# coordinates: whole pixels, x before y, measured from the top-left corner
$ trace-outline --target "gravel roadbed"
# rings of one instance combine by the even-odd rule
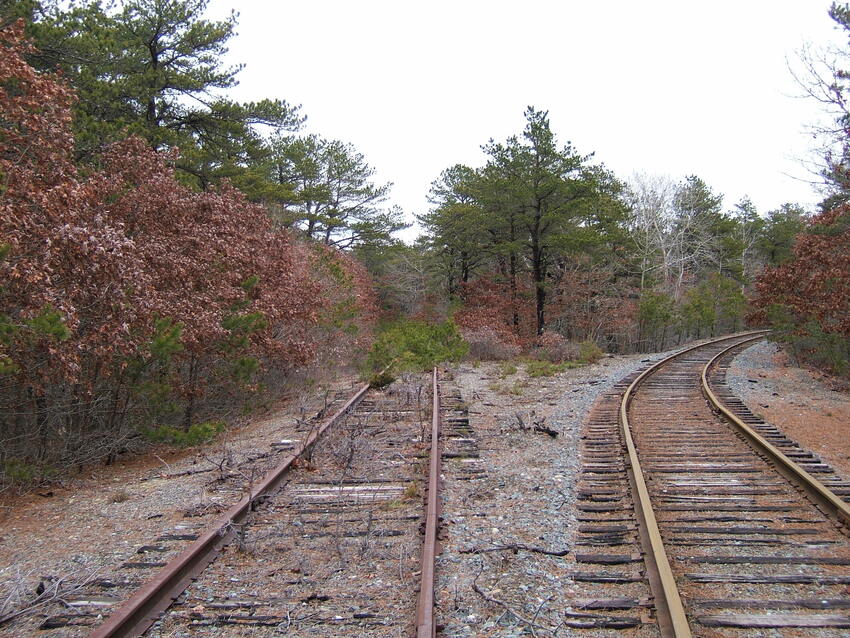
[[[654,626],[621,632],[570,629],[561,625],[571,600],[584,598],[585,585],[570,578],[577,565],[572,560],[576,530],[576,487],[582,464],[579,444],[584,421],[595,400],[626,375],[665,354],[605,357],[598,363],[535,379],[529,378],[520,363],[517,372],[508,375],[501,364],[462,365],[456,370],[453,382],[444,384],[444,394],[459,392],[469,411],[469,427],[478,447],[477,457],[446,458],[444,473],[442,551],[437,564],[437,619],[444,636],[515,636],[534,635],[631,636],[655,635]],[[457,471],[460,463],[466,464],[466,474]],[[474,478],[469,478],[469,465],[474,466]],[[555,438],[544,430],[558,433]],[[551,555],[567,551],[565,556]]]
[[[595,401],[621,378],[669,353],[607,357],[597,363],[533,379],[522,364],[462,364],[446,375],[443,391],[455,428],[446,439],[441,544],[437,567],[437,619],[444,636],[526,636],[580,635],[590,638],[613,635],[635,637],[655,635],[653,624],[624,631],[566,628],[562,621],[572,602],[584,598],[585,587],[571,578],[577,533],[576,487],[581,470],[580,443],[585,419]],[[161,535],[191,536],[241,495],[247,469],[249,481],[274,464],[277,456],[299,437],[299,421],[324,407],[324,393],[318,390],[209,446],[192,451],[162,452],[107,468],[94,468],[66,484],[39,490],[5,506],[0,534],[0,596],[9,609],[34,597],[37,585],[99,578],[142,580],[150,574],[149,568],[129,572],[121,565],[133,562],[163,562],[186,545],[156,542]],[[773,343],[759,342],[737,355],[728,373],[728,384],[749,408],[817,454],[844,476],[850,476],[850,409],[847,392],[830,387],[828,378],[793,366]],[[67,610],[57,603],[0,627],[0,637],[33,634],[44,619]],[[354,378],[333,382],[331,395],[343,396],[353,392]],[[74,636],[87,634],[87,627],[67,627],[38,634]],[[148,545],[168,546],[152,554],[140,550]]]

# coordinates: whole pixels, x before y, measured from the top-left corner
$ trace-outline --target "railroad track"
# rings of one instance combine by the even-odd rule
[[[577,544],[592,548],[575,559],[594,567],[582,576],[589,584],[589,599],[574,602],[567,614],[568,626],[611,629],[657,626],[662,636],[844,636],[850,626],[850,540],[847,532],[850,510],[841,497],[850,493],[850,484],[836,476],[830,467],[751,413],[724,385],[725,371],[733,354],[754,338],[750,335],[723,339],[679,353],[626,380],[599,401],[593,413],[584,442],[585,465],[578,506],[583,522]]]
[[[582,442],[584,463],[577,489],[577,530],[572,553],[549,552],[558,569],[581,587],[582,598],[568,600],[555,634],[573,635],[584,630],[628,630],[630,636],[842,636],[850,626],[850,540],[848,536],[850,485],[824,463],[754,415],[725,387],[725,371],[733,354],[756,336],[741,335],[689,348],[619,382],[594,405]],[[444,457],[453,480],[479,480],[478,449],[464,404],[453,394],[442,407],[436,370],[430,388],[395,385],[383,393],[363,387],[333,416],[307,435],[302,445],[223,516],[95,630],[91,637],[207,635],[265,635],[271,631],[314,636],[435,636],[433,577],[438,531],[440,458]],[[440,414],[446,419],[445,449],[441,454]],[[423,403],[430,403],[431,420],[423,419]]]
[[[288,635],[433,636],[433,566],[436,547],[438,482],[440,470],[440,402],[437,370],[428,385],[422,378],[397,382],[382,391],[362,387],[330,418],[310,430],[298,447],[267,475],[250,483],[240,501],[203,532],[187,535],[188,548],[168,562],[102,623],[96,594],[89,596],[93,609],[80,604],[67,618],[54,616],[52,625],[76,634],[95,623],[91,638],[112,636],[255,635],[285,630]]]

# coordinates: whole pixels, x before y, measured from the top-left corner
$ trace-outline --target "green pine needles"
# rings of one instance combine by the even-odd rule
[[[467,352],[469,347],[459,333],[455,324],[450,320],[435,324],[422,321],[400,320],[388,325],[378,336],[367,358],[366,367],[368,372],[373,375],[389,367],[393,372],[402,371],[425,371],[441,363],[460,360]]]

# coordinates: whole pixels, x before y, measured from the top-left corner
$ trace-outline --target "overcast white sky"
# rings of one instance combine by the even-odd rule
[[[211,0],[209,17],[225,15],[233,6],[240,12],[238,34],[230,43],[230,61],[246,63],[234,96],[238,99],[282,98],[303,106],[308,131],[352,143],[376,169],[378,182],[393,182],[392,201],[409,214],[427,211],[427,191],[442,170],[458,162],[480,167],[485,159],[479,148],[491,138],[501,141],[524,128],[523,112],[528,104],[549,111],[552,128],[562,142],[571,141],[580,153],[591,153],[625,179],[635,172],[666,174],[678,179],[695,173],[722,195],[727,208],[748,194],[762,214],[788,200],[812,206],[819,198],[807,182],[812,177],[801,164],[813,145],[803,128],[818,118],[819,106],[801,98],[787,66],[803,44],[847,43],[828,16],[829,0],[716,0],[711,3],[682,0],[542,1],[469,0],[410,2],[399,0],[245,0],[239,3]]]

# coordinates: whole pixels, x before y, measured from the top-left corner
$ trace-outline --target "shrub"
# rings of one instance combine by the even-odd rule
[[[24,484],[31,483],[35,480],[39,473],[38,469],[35,466],[17,458],[11,458],[4,463],[3,468],[3,483],[8,484]]]
[[[422,371],[427,370],[440,363],[448,361],[458,361],[467,353],[468,347],[452,322],[448,321],[436,324],[417,321],[401,320],[388,325],[376,339],[367,359],[367,369],[373,373],[383,370],[389,366],[396,370]]]
[[[374,389],[381,389],[390,385],[395,381],[395,376],[388,371],[384,371],[382,372],[378,372],[370,376],[368,382],[370,387]]]
[[[795,354],[840,374],[847,374],[850,369],[850,281],[846,274],[850,268],[850,208],[846,204],[813,217],[805,230],[796,237],[792,258],[776,267],[766,269],[757,279],[755,296],[752,300],[753,310],[747,318],[751,325],[770,325],[774,330],[775,338],[792,343]]]
[[[593,341],[588,340],[583,342],[579,345],[579,361],[586,364],[593,363],[597,361],[603,357],[604,353],[598,345]]]
[[[579,345],[567,339],[559,333],[546,330],[537,340],[537,357],[553,362],[559,362],[578,359],[580,355]]]
[[[803,325],[799,332],[791,334],[789,338],[796,352],[803,355],[805,359],[817,366],[831,370],[839,375],[845,375],[850,369],[850,339],[846,338],[841,335],[824,331],[817,321],[811,320]]]
[[[489,327],[469,329],[463,329],[463,336],[469,347],[469,356],[478,360],[505,360],[517,357],[521,352],[521,348],[518,344],[506,339],[504,334]]]
[[[188,426],[239,410],[239,401],[254,401],[266,378],[280,378],[314,359],[327,364],[370,342],[375,295],[365,269],[341,249],[310,249],[291,232],[274,227],[265,207],[249,201],[227,183],[198,192],[187,187],[175,175],[176,152],[159,153],[137,136],[115,143],[80,166],[74,154],[72,93],[58,76],[36,71],[26,60],[35,53],[20,22],[0,29],[0,324],[0,459],[18,459],[37,468],[36,481],[48,466],[63,468],[110,457],[121,441],[146,430],[150,438],[178,445],[194,445],[215,435],[215,426]],[[26,472],[16,464],[5,475],[26,481]]]
[[[677,317],[676,300],[670,295],[663,292],[656,292],[649,290],[643,290],[641,294],[638,306],[639,338],[647,343],[642,346],[646,349],[663,349],[667,330],[675,321]]]
[[[163,443],[177,447],[191,447],[207,443],[214,439],[216,435],[225,429],[225,423],[218,421],[193,424],[186,430],[182,430],[168,426],[163,426],[144,430],[143,435],[152,442]]]
[[[123,489],[113,492],[109,499],[110,503],[121,503],[125,502],[129,500],[130,496],[129,492]]]

